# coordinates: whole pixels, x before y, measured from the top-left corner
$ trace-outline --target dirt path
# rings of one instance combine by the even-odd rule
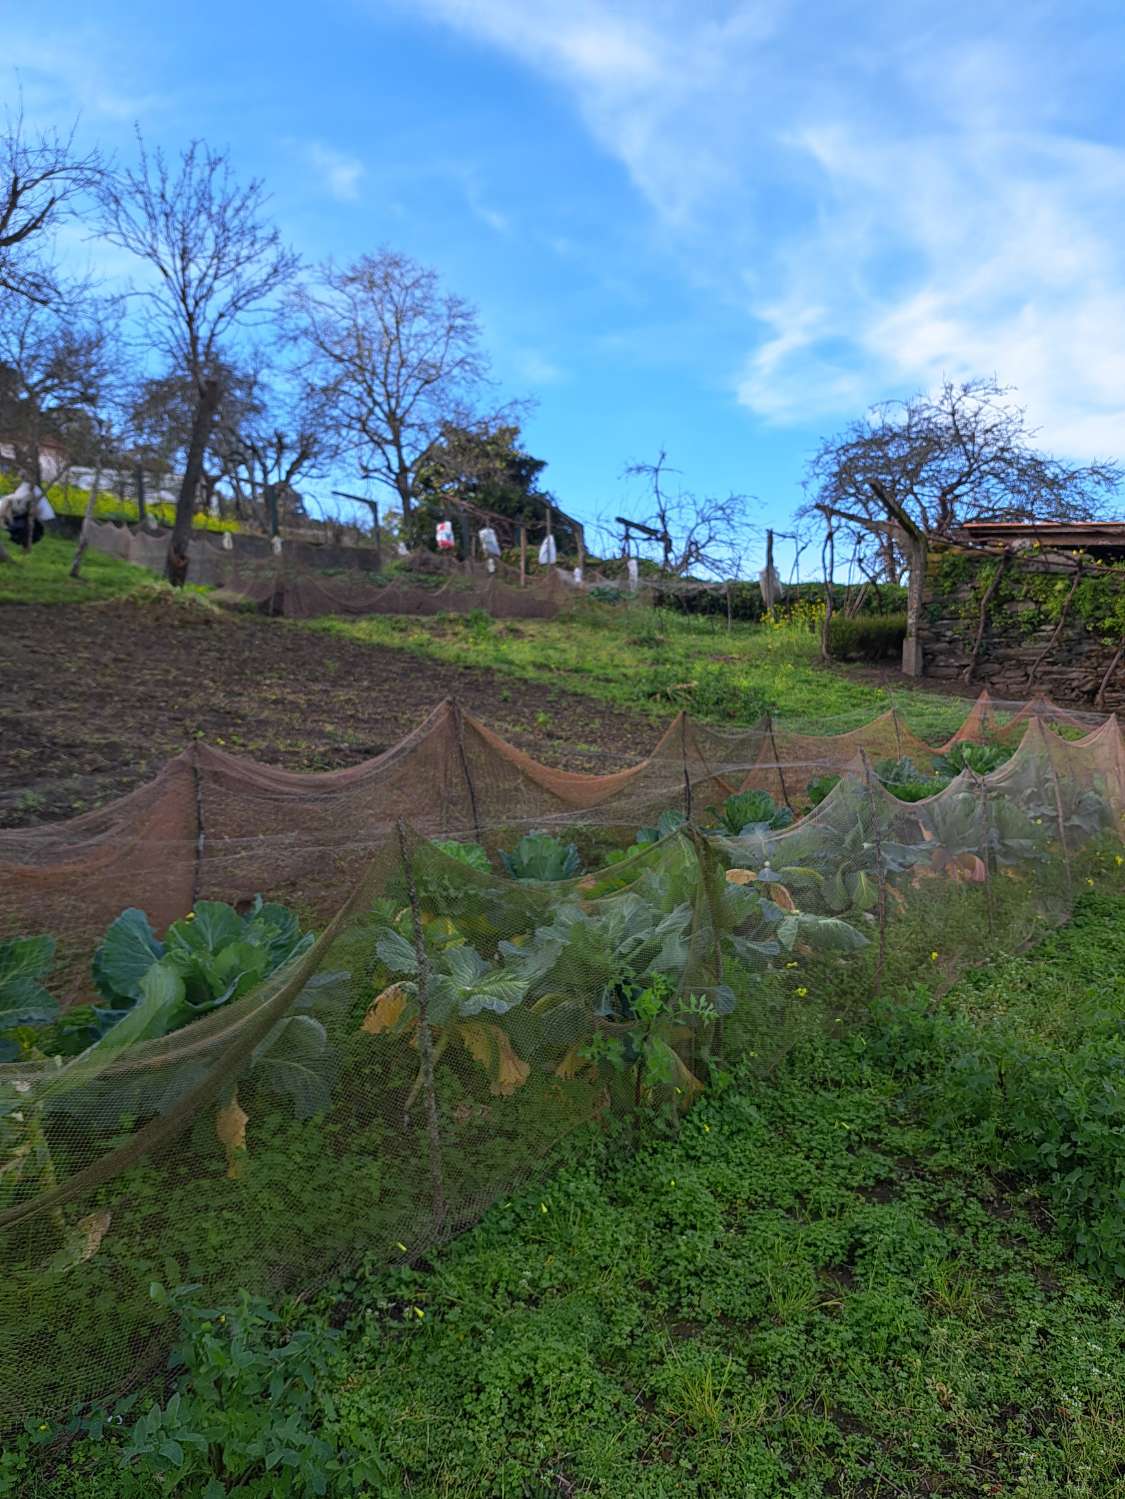
[[[20,826],[74,815],[134,788],[194,738],[273,764],[298,770],[326,770],[370,758],[403,738],[443,697],[454,697],[495,730],[547,763],[575,770],[608,770],[643,757],[657,740],[653,722],[575,694],[497,674],[424,661],[413,655],[245,616],[226,615],[187,602],[126,600],[84,606],[0,606],[0,640],[4,651],[3,697],[0,701],[0,826]]]

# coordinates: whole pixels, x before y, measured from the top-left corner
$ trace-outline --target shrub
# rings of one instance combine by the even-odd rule
[[[863,614],[851,618],[835,613],[829,624],[829,648],[833,657],[840,659],[883,660],[893,659],[900,654],[906,630],[906,614],[893,614],[881,616]]]

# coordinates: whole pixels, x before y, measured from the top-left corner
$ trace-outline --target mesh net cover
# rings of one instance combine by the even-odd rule
[[[143,999],[89,1049],[60,1061],[33,1050],[0,1066],[0,1421],[7,1425],[114,1396],[165,1359],[170,1330],[146,1291],[151,1280],[200,1282],[209,1298],[309,1287],[360,1255],[391,1263],[457,1230],[541,1165],[566,1132],[606,1112],[690,1103],[716,1056],[774,1061],[819,1015],[916,984],[920,970],[948,981],[966,964],[1019,948],[1066,917],[1086,867],[1120,844],[1125,813],[1125,748],[1117,719],[1072,722],[1048,704],[997,707],[983,699],[953,742],[1019,740],[1010,759],[982,778],[966,770],[937,794],[905,803],[872,770],[879,758],[936,754],[893,713],[838,736],[795,735],[768,721],[731,735],[676,717],[645,762],[601,777],[542,766],[449,702],[400,744],[365,765],[314,776],[284,772],[196,744],[130,796],[69,822],[0,834],[0,939],[50,933],[59,941],[51,991],[76,1013],[92,999],[90,956],[124,906],[144,908],[158,933],[213,900],[245,910],[259,893],[290,906],[316,939],[248,992],[163,1035],[152,1027],[157,1008]],[[800,809],[808,780],[829,772],[841,778],[820,804],[783,826],[713,827],[727,797],[764,788]],[[511,879],[500,857],[531,829],[550,829],[575,846],[566,879]],[[657,997],[657,1018],[642,1022],[641,994]]]

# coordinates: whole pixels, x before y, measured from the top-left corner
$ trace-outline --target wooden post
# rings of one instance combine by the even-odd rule
[[[821,644],[821,657],[826,663],[831,660],[830,639],[830,629],[834,602],[832,576],[834,571],[834,528],[831,518],[828,518],[828,529],[822,555],[825,575],[825,610],[822,627]]]
[[[471,572],[471,559],[470,538],[466,514],[464,508],[460,507],[458,511],[462,553],[463,561]]]
[[[143,464],[137,464],[135,472],[138,515],[138,524],[144,524],[147,514],[144,469]]]
[[[527,532],[525,524],[519,527],[520,541],[519,584],[521,588],[526,587],[527,541]]]
[[[923,538],[909,538],[908,549],[910,560],[907,605],[907,622],[903,646],[902,669],[904,676],[919,677],[924,674],[924,655],[919,635],[919,627],[922,610],[927,562],[927,548]]]
[[[765,600],[767,613],[771,613],[775,604],[773,584],[774,568],[774,533],[772,529],[767,529],[766,567],[766,595]]]
[[[372,501],[371,505],[373,516],[373,526],[376,561],[376,570],[381,572],[383,564],[382,560],[379,513],[378,502]]]
[[[578,558],[577,569],[580,578],[584,583],[585,556],[584,527],[579,526],[577,529],[577,554]]]

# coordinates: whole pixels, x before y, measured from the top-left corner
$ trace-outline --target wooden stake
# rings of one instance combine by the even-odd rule
[[[399,819],[397,829],[401,860],[409,894],[417,969],[418,1027],[418,1043],[421,1062],[421,1076],[425,1102],[430,1161],[431,1193],[435,1233],[439,1230],[445,1218],[445,1195],[440,1132],[434,1077],[434,1047],[428,1012],[430,968],[411,853],[408,847],[405,823]]]
[[[526,586],[527,556],[527,533],[526,526],[521,525],[519,529],[520,539],[519,585],[522,588]]]

